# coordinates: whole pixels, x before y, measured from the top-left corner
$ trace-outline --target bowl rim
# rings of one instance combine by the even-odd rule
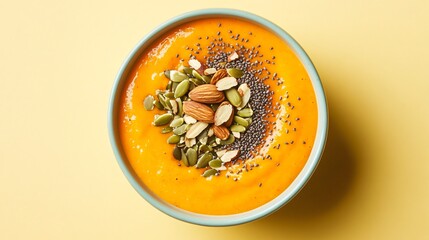
[[[172,18],[161,24],[143,37],[133,49],[122,64],[120,69],[115,78],[109,101],[108,112],[108,130],[110,142],[116,159],[123,173],[133,187],[146,201],[159,210],[170,216],[183,221],[199,225],[210,226],[229,226],[241,224],[256,220],[266,216],[274,212],[290,201],[305,185],[315,170],[321,158],[326,143],[328,128],[328,112],[326,98],[321,81],[315,67],[309,57],[300,45],[284,30],[277,25],[266,19],[252,13],[240,10],[223,8],[211,8],[191,11]],[[242,213],[226,215],[214,215],[200,214],[184,210],[176,207],[159,198],[148,189],[144,187],[128,163],[125,155],[120,146],[121,145],[118,127],[117,113],[119,109],[117,104],[126,78],[133,65],[147,47],[156,39],[166,32],[186,22],[202,18],[209,18],[212,17],[233,17],[248,21],[260,25],[269,30],[284,40],[302,63],[308,74],[315,92],[318,111],[318,119],[317,128],[314,145],[306,163],[294,181],[279,195],[267,203],[254,209]]]

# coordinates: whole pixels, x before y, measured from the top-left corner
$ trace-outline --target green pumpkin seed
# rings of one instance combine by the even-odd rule
[[[169,126],[164,128],[161,130],[162,135],[163,134],[170,133],[173,129],[173,128]]]
[[[209,146],[205,145],[200,145],[199,150],[199,154],[202,154],[210,151]]]
[[[234,138],[233,134],[230,134],[228,138],[229,139],[223,140],[221,140],[220,143],[222,145],[227,145],[232,144],[235,140],[235,136]]]
[[[250,118],[245,118],[246,121],[248,121],[249,125],[252,123],[252,118],[248,117]]]
[[[163,107],[163,109],[171,109],[167,103],[166,98],[161,94],[156,95],[158,96],[159,101]]]
[[[172,87],[172,83],[174,82],[170,81],[169,81],[166,86],[166,90],[167,89],[171,91]]]
[[[205,84],[205,82],[203,80],[195,78],[189,78],[189,82],[190,81],[197,86]]]
[[[176,146],[173,151],[173,155],[176,160],[181,160],[181,148],[180,148],[177,146]]]
[[[162,115],[159,115],[155,116],[154,125],[156,126],[160,126],[165,125],[169,123],[170,123],[173,118],[173,115],[170,113],[166,113]]]
[[[176,70],[170,70],[169,74],[170,78],[171,81],[176,82],[181,82],[189,77],[187,75]]]
[[[170,70],[165,70],[164,73],[165,76],[169,79],[170,79]]]
[[[164,106],[161,104],[159,100],[156,100],[154,104],[159,110],[164,110]]]
[[[184,165],[188,167],[189,167],[189,163],[186,155],[183,149],[181,149],[181,159]]]
[[[192,149],[194,148],[189,148],[186,153],[186,156],[188,160],[189,166],[194,166],[197,162],[197,154],[196,150]]]
[[[192,75],[192,73],[193,69],[189,67],[184,66],[183,69],[183,71],[185,74]]]
[[[171,91],[174,92],[179,84],[178,82],[172,82],[172,84]]]
[[[243,118],[238,116],[234,116],[234,121],[240,125],[246,127],[248,127],[249,123],[248,121]]]
[[[175,119],[170,123],[170,127],[174,127],[173,128],[181,126],[184,122],[183,118],[177,118]]]
[[[188,124],[184,124],[178,127],[173,130],[173,133],[180,136],[186,133],[189,128],[189,125]]]
[[[177,98],[181,97],[187,93],[189,89],[190,85],[190,81],[189,80],[185,80],[183,81],[179,84],[175,90],[174,95],[175,98]]]
[[[226,89],[225,94],[226,96],[229,101],[233,106],[238,107],[241,105],[242,101],[241,95],[238,92],[236,88],[231,88],[227,90]]]
[[[176,135],[172,135],[167,139],[167,143],[171,144],[175,144],[179,142],[180,140],[180,136]]]
[[[166,100],[170,99],[174,99],[174,93],[172,92],[168,92],[163,95],[167,98],[169,98]]]
[[[232,125],[230,129],[231,129],[232,132],[241,132],[239,133],[246,131],[246,128],[244,126],[240,125]]]
[[[244,74],[242,70],[235,68],[228,68],[227,71],[228,74],[233,77],[237,79],[242,77]]]
[[[220,168],[222,165],[222,161],[219,159],[215,159],[213,160],[208,163],[211,168]]]
[[[207,84],[208,83],[210,83],[211,79],[210,77],[203,75],[202,75],[195,70],[193,70],[192,73],[193,76],[198,79],[202,81]]]
[[[238,115],[241,117],[251,117],[253,114],[253,110],[250,108],[245,108],[240,110],[237,112],[237,116]]]
[[[217,170],[213,169],[209,169],[205,171],[202,175],[202,176],[206,178],[216,174],[217,172]]]
[[[153,110],[154,106],[154,97],[152,95],[148,95],[144,100],[144,108],[149,111]]]
[[[213,156],[210,152],[207,152],[203,154],[199,157],[196,167],[197,168],[203,168],[207,167],[208,163],[212,160]]]
[[[180,98],[176,98],[176,100],[178,107],[178,113],[176,113],[180,116],[183,116],[183,104],[181,99]]]

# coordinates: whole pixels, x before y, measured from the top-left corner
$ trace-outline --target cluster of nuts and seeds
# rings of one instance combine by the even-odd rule
[[[166,112],[160,115],[155,115],[153,125],[158,126],[164,126],[160,133],[171,134],[167,140],[168,144],[174,144],[173,157],[180,161],[179,165],[194,166],[199,169],[204,169],[201,176],[208,177],[220,174],[220,171],[235,168],[258,154],[258,148],[266,143],[266,135],[270,127],[268,116],[274,116],[272,102],[273,93],[264,81],[270,78],[277,81],[281,81],[276,72],[269,77],[271,73],[264,67],[260,67],[264,62],[252,61],[253,57],[260,57],[258,49],[259,45],[249,49],[240,44],[233,45],[223,42],[221,37],[215,39],[207,48],[207,54],[204,58],[206,62],[200,62],[196,57],[202,49],[198,42],[194,48],[186,47],[191,53],[187,62],[182,59],[181,63],[177,69],[166,70],[164,74],[169,81],[165,89],[156,91],[156,97],[149,95],[144,101],[145,110],[151,110],[155,107]],[[275,64],[274,56],[269,60],[265,60],[266,64]],[[241,165],[244,169],[248,170],[249,164]],[[250,169],[258,166],[258,164],[251,164]],[[259,77],[265,70],[265,77]]]

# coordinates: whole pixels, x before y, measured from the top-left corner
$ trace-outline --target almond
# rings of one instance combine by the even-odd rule
[[[239,110],[240,110],[245,107],[249,100],[250,99],[251,91],[249,87],[246,83],[239,85],[238,91],[241,97],[242,97],[242,101],[239,107],[236,108]]]
[[[184,113],[196,119],[196,120],[208,123],[213,123],[214,121],[214,111],[208,106],[204,104],[193,101],[186,101],[184,102],[183,103],[183,109]]]
[[[214,125],[212,128],[215,136],[222,140],[226,140],[229,137],[230,133],[228,129],[224,126],[218,126]]]
[[[211,84],[216,84],[219,80],[228,76],[227,70],[223,69],[221,69],[217,71],[213,76],[211,80]]]
[[[196,59],[190,59],[188,62],[189,65],[195,70],[202,75],[204,75],[204,71],[206,68],[203,64]]]
[[[234,118],[235,110],[233,107],[233,111],[230,117],[223,125],[227,127],[230,127],[232,125]]]
[[[224,93],[220,91],[218,91],[216,86],[211,84],[204,84],[194,88],[194,89],[189,92],[189,97],[194,101],[200,102],[203,103],[218,103],[222,102],[225,98]]]
[[[215,85],[216,85],[218,91],[222,91],[227,90],[237,85],[238,83],[236,78],[232,77],[226,77],[217,81]]]
[[[208,76],[206,75],[212,75],[216,73],[216,68],[208,68],[204,70],[204,75]]]
[[[235,60],[239,58],[239,56],[235,51],[229,55],[228,58],[228,62],[234,61]]]
[[[239,155],[240,151],[238,150],[229,150],[231,151],[226,151],[222,156],[221,158],[222,162],[227,163],[225,162],[230,162],[230,161],[235,159],[239,157]]]
[[[214,122],[216,126],[219,126],[228,121],[233,113],[233,106],[227,101],[223,102],[222,102],[217,109],[214,116]]]

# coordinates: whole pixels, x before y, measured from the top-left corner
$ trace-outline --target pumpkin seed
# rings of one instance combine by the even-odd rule
[[[169,109],[169,110],[171,109],[168,105],[166,101],[166,98],[161,94],[156,95],[158,96],[159,101],[163,107],[165,109]]]
[[[172,135],[167,139],[167,143],[171,144],[175,144],[179,142],[180,140],[180,136],[176,135]]]
[[[183,69],[182,69],[185,74],[192,75],[192,73],[193,69],[189,67],[184,66]]]
[[[209,146],[205,145],[200,145],[199,150],[199,154],[202,154],[210,151]]]
[[[170,81],[167,83],[166,89],[170,90],[171,92],[172,87],[172,83],[174,82]]]
[[[222,161],[219,159],[216,159],[212,160],[208,163],[211,168],[220,168],[222,165]]]
[[[219,104],[210,104],[210,106],[212,109],[212,110],[216,112],[217,108],[221,105]]]
[[[176,98],[176,100],[178,107],[178,113],[176,113],[180,116],[183,116],[183,104],[181,99],[180,98]]]
[[[244,126],[240,125],[232,125],[230,129],[231,129],[232,132],[240,132],[240,133],[245,131],[246,129]]]
[[[175,98],[177,98],[181,97],[187,93],[189,89],[190,83],[190,81],[189,80],[185,80],[183,81],[179,84],[175,90],[174,95]]]
[[[248,121],[249,125],[252,123],[252,118],[248,117],[250,118],[245,118],[246,121]]]
[[[181,149],[181,159],[184,165],[188,167],[189,167],[189,162],[185,153],[183,149]]]
[[[144,108],[149,111],[153,110],[154,106],[154,97],[152,95],[148,95],[144,100]]]
[[[176,160],[181,160],[181,148],[180,148],[177,146],[176,146],[173,151],[173,155]]]
[[[203,168],[207,167],[208,164],[211,159],[212,161],[213,155],[211,153],[207,152],[207,153],[202,154],[198,160],[196,167],[197,168]]]
[[[184,124],[178,127],[173,130],[173,133],[180,136],[186,133],[189,128],[189,125],[188,124]]]
[[[243,117],[251,117],[253,114],[253,110],[250,108],[246,108],[239,110],[237,113],[238,116]]]
[[[173,129],[173,128],[169,126],[164,128],[161,130],[162,135],[163,134],[170,133]]]
[[[219,144],[223,145],[227,145],[232,144],[235,140],[235,138],[231,133],[228,138],[225,140],[221,140]]]
[[[236,88],[231,88],[227,90],[226,89],[225,94],[226,96],[229,101],[233,106],[238,107],[241,105],[242,99]]]
[[[183,118],[177,118],[175,119],[170,123],[170,127],[174,127],[173,128],[181,126],[184,122]]]
[[[176,82],[181,82],[186,79],[188,78],[187,75],[176,70],[170,70],[169,74],[170,78],[171,81]]]
[[[228,74],[233,77],[237,79],[242,77],[244,74],[242,70],[235,68],[229,68],[227,69],[226,69]]]
[[[163,95],[167,98],[169,98],[166,100],[170,99],[174,99],[174,93],[172,92],[168,92]]]
[[[246,127],[248,127],[249,123],[248,121],[243,118],[238,116],[234,116],[234,121],[240,125]]]
[[[161,104],[159,100],[156,100],[154,104],[159,110],[164,110],[164,106]]]
[[[172,82],[171,92],[172,91],[173,93],[179,84],[178,82]]]
[[[155,116],[154,125],[156,126],[160,126],[165,125],[169,123],[170,123],[173,118],[173,115],[170,113],[166,113],[162,115],[157,115]]]
[[[202,176],[206,178],[216,174],[217,172],[217,170],[213,169],[209,169],[205,171],[202,175]]]
[[[189,148],[186,153],[186,156],[188,160],[188,162],[190,166],[194,166],[197,162],[197,154],[196,150],[192,149],[194,148]]]
[[[203,82],[207,84],[208,82],[209,84],[211,80],[210,77],[206,76],[204,76],[199,73],[195,70],[193,70],[192,73],[193,76],[198,79],[203,81]]]
[[[195,78],[189,78],[189,82],[190,81],[197,86],[204,84],[206,83],[203,81],[203,80]]]
[[[164,73],[165,76],[169,79],[170,79],[170,70],[165,70]]]

